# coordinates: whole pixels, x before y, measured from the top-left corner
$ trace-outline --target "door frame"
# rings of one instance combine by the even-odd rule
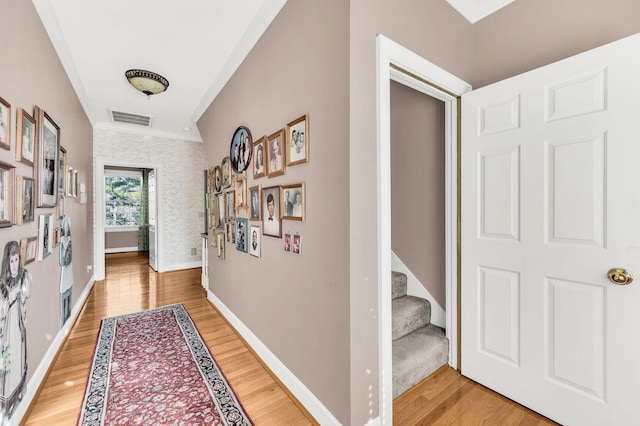
[[[458,97],[472,89],[471,85],[379,33],[376,39],[377,48],[376,73],[377,138],[378,254],[378,359],[379,367],[378,386],[379,414],[382,424],[392,424],[393,399],[392,392],[392,345],[391,276],[391,190],[390,81],[394,80],[444,102],[445,109],[445,208],[446,332],[449,342],[449,364],[454,368],[458,367],[459,344],[458,309],[459,273],[459,250],[458,207],[459,185],[458,179],[459,119]]]
[[[164,272],[160,247],[163,231],[160,220],[162,204],[160,191],[158,190],[161,186],[161,166],[157,164],[124,161],[96,158],[94,170],[95,196],[93,205],[94,209],[94,221],[95,227],[94,250],[95,280],[97,281],[105,279],[105,230],[104,219],[105,209],[104,201],[105,197],[104,176],[104,172],[105,166],[112,167],[129,167],[154,169],[156,173],[156,244],[158,248],[156,254],[158,272]]]

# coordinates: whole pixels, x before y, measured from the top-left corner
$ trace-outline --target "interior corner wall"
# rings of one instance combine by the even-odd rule
[[[127,249],[138,246],[138,231],[118,232],[105,232],[105,249],[107,250],[111,249],[111,252],[117,252],[118,249]]]
[[[18,107],[32,115],[35,104],[45,110],[60,128],[60,143],[67,151],[68,164],[78,171],[78,184],[84,184],[88,191],[88,199],[93,198],[90,190],[93,186],[92,159],[92,127],[57,56],[31,1],[17,0],[7,0],[2,2],[0,17],[0,50],[3,54],[0,69],[0,96],[11,104],[11,150],[0,149],[0,161],[15,166],[17,176],[33,177],[34,168],[16,161],[16,120]],[[59,279],[60,281],[59,246],[53,248],[53,252],[41,261],[35,261],[25,266],[32,278],[31,294],[26,303],[27,321],[26,325],[28,366],[27,381],[32,376],[59,330],[60,308]],[[71,219],[71,229],[73,248],[73,275],[72,304],[76,303],[80,295],[90,281],[93,274],[87,272],[87,265],[93,265],[93,211],[91,203],[81,204],[79,198],[65,197],[64,211]],[[0,229],[0,250],[4,251],[7,242],[37,236],[38,215],[53,214],[55,227],[61,226],[55,208],[35,208],[35,221]]]
[[[350,262],[351,298],[350,316],[351,328],[351,402],[352,408],[350,424],[363,424],[379,416],[378,397],[379,388],[378,365],[378,241],[376,212],[378,208],[376,139],[377,135],[376,106],[376,35],[381,34],[402,45],[467,82],[471,79],[472,25],[445,2],[437,0],[413,0],[401,2],[392,2],[381,0],[350,0],[350,134],[350,224],[351,257]]]
[[[394,252],[442,307],[446,306],[445,221],[445,169],[444,102],[396,82],[392,82],[390,94],[391,104],[391,245]]]
[[[162,271],[199,267],[201,263],[201,233],[204,226],[204,206],[202,189],[203,181],[203,171],[206,167],[204,157],[204,147],[202,143],[144,135],[140,133],[132,133],[101,128],[95,128],[93,138],[95,157],[105,164],[140,166],[152,164],[161,167],[157,188],[159,205],[158,218],[160,229],[158,252],[162,254]],[[197,255],[192,255],[192,248],[196,248]]]
[[[284,176],[254,179],[252,172],[247,172],[247,186],[270,186],[305,183],[305,221],[282,221],[282,233],[299,234],[302,239],[302,252],[298,255],[283,251],[283,239],[262,236],[261,258],[255,258],[227,243],[225,261],[221,260],[209,250],[209,288],[320,401],[342,424],[349,424],[349,251],[348,228],[349,201],[348,172],[349,163],[348,136],[348,3],[341,0],[321,1],[288,1],[233,76],[197,123],[205,142],[208,167],[218,166],[229,153],[229,146],[236,127],[243,125],[249,128],[254,142],[283,128],[289,122],[307,113],[309,117],[309,163],[287,167]],[[250,220],[249,225],[262,224]],[[248,217],[243,211],[239,217]]]
[[[517,0],[493,14],[477,22],[473,27],[473,87],[477,88],[583,52],[633,34],[640,32],[640,2],[625,0],[537,0],[533,1]]]

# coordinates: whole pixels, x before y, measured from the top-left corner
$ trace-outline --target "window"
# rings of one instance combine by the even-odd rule
[[[122,170],[105,170],[105,228],[126,227],[138,227],[140,219],[141,189],[142,187],[142,176],[140,171]]]

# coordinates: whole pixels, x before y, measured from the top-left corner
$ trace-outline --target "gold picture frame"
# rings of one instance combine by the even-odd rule
[[[286,125],[286,148],[287,166],[290,166],[309,162],[309,145],[310,141],[309,132],[309,119],[308,115],[304,115],[294,120]]]
[[[299,183],[297,184],[285,185],[281,186],[280,203],[280,209],[283,220],[290,220],[303,221],[305,218],[306,203],[305,196],[305,183]]]

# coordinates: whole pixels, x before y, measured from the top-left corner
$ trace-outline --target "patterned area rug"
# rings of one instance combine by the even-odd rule
[[[102,321],[97,344],[78,424],[83,425],[247,425],[252,424],[227,382],[182,304],[176,304],[132,314],[108,318]]]

